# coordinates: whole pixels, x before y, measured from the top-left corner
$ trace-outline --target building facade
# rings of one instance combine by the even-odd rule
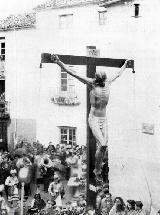
[[[10,104],[10,117],[11,121],[8,127],[8,143],[11,145],[14,138],[21,136],[30,140],[38,140],[46,145],[51,141],[55,144],[62,142],[82,145],[86,145],[86,86],[69,76],[55,64],[43,64],[40,69],[41,53],[52,53],[83,56],[87,55],[87,46],[95,46],[99,51],[100,57],[120,59],[133,59],[135,62],[135,75],[129,68],[111,87],[110,99],[107,112],[109,131],[109,144],[110,188],[113,195],[122,196],[126,199],[130,198],[143,201],[148,211],[152,203],[152,211],[157,210],[160,204],[159,199],[159,181],[160,177],[159,170],[160,163],[159,156],[160,148],[159,144],[160,134],[160,119],[159,121],[160,107],[159,101],[160,95],[159,86],[160,78],[159,71],[160,43],[159,38],[160,32],[158,20],[160,15],[158,11],[160,7],[158,0],[153,1],[149,0],[145,1],[141,0],[139,8],[139,16],[135,17],[135,1],[119,1],[114,4],[109,4],[104,7],[100,7],[96,2],[77,2],[67,1],[60,5],[60,3],[55,4],[47,3],[36,8],[36,23],[32,23],[31,27],[27,27],[20,29],[13,26],[11,30],[3,28],[0,33],[0,37],[5,39],[5,98]],[[116,68],[97,67],[97,70],[105,70],[108,76],[112,76],[117,72]],[[86,76],[86,67],[69,65],[79,74]]]
[[[10,120],[9,111],[9,104],[5,99],[5,37],[0,37],[0,144],[2,149],[8,149],[7,132],[8,125]]]

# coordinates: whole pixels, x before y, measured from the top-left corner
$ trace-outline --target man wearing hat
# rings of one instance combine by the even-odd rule
[[[52,204],[56,203],[56,206],[61,207],[62,207],[62,200],[61,196],[64,191],[64,189],[62,183],[61,183],[59,175],[56,173],[55,172],[53,179],[54,177],[54,181],[50,183],[48,190]]]
[[[53,174],[54,176],[54,171],[53,164],[51,160],[48,156],[44,156],[41,160],[41,163],[39,164],[42,177],[43,177],[44,189],[45,192],[48,192],[49,183],[51,182],[51,178]]]

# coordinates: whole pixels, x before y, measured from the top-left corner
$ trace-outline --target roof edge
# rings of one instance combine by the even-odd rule
[[[114,5],[126,2],[127,1],[132,1],[130,0],[51,0],[43,4],[38,5],[37,7],[33,8],[34,11],[39,12],[49,10],[61,8],[64,8],[78,6],[82,6],[90,4],[97,4],[102,7],[104,6],[101,4],[105,4],[105,6],[109,6],[107,7]]]

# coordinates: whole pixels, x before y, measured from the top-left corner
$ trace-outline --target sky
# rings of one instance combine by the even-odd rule
[[[12,14],[18,14],[32,11],[32,8],[38,5],[38,4],[46,2],[48,0],[0,0],[0,19],[3,19]]]

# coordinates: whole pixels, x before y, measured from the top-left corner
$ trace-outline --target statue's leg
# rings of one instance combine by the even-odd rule
[[[90,116],[89,120],[89,124],[93,134],[96,140],[97,144],[97,148],[95,156],[95,167],[94,171],[95,175],[100,175],[102,170],[101,167],[102,169],[102,164],[104,156],[104,154],[106,150],[107,147],[105,142],[103,141],[105,140],[102,132],[102,127],[101,127],[99,122],[99,118],[94,116]],[[102,123],[101,124],[102,126]]]
[[[106,118],[102,128],[102,131],[104,139],[104,145],[107,146],[105,152],[104,150],[103,161],[102,174],[103,182],[107,183],[109,187],[109,185],[108,183],[109,183],[108,179],[109,175],[107,174],[109,174],[108,159],[108,125],[107,120]]]
[[[106,181],[108,177],[108,173],[107,169],[108,165],[108,128],[107,119],[105,118],[100,118],[99,121],[99,126],[103,139],[102,141],[102,138],[98,148],[97,149],[95,157],[95,171],[96,173],[96,169],[100,169],[100,172],[97,172],[97,174],[102,173],[100,177],[99,176],[99,180],[102,180],[103,177],[103,181]]]
[[[105,147],[106,145],[106,150],[105,150],[103,158],[103,162],[108,162],[108,125],[107,120],[106,118],[102,128],[102,134],[104,138],[104,143],[103,141],[104,145]]]
[[[97,174],[101,174],[102,169],[102,165],[104,157],[104,154],[106,150],[107,146],[99,146],[97,149],[95,156],[95,168],[94,173]]]

